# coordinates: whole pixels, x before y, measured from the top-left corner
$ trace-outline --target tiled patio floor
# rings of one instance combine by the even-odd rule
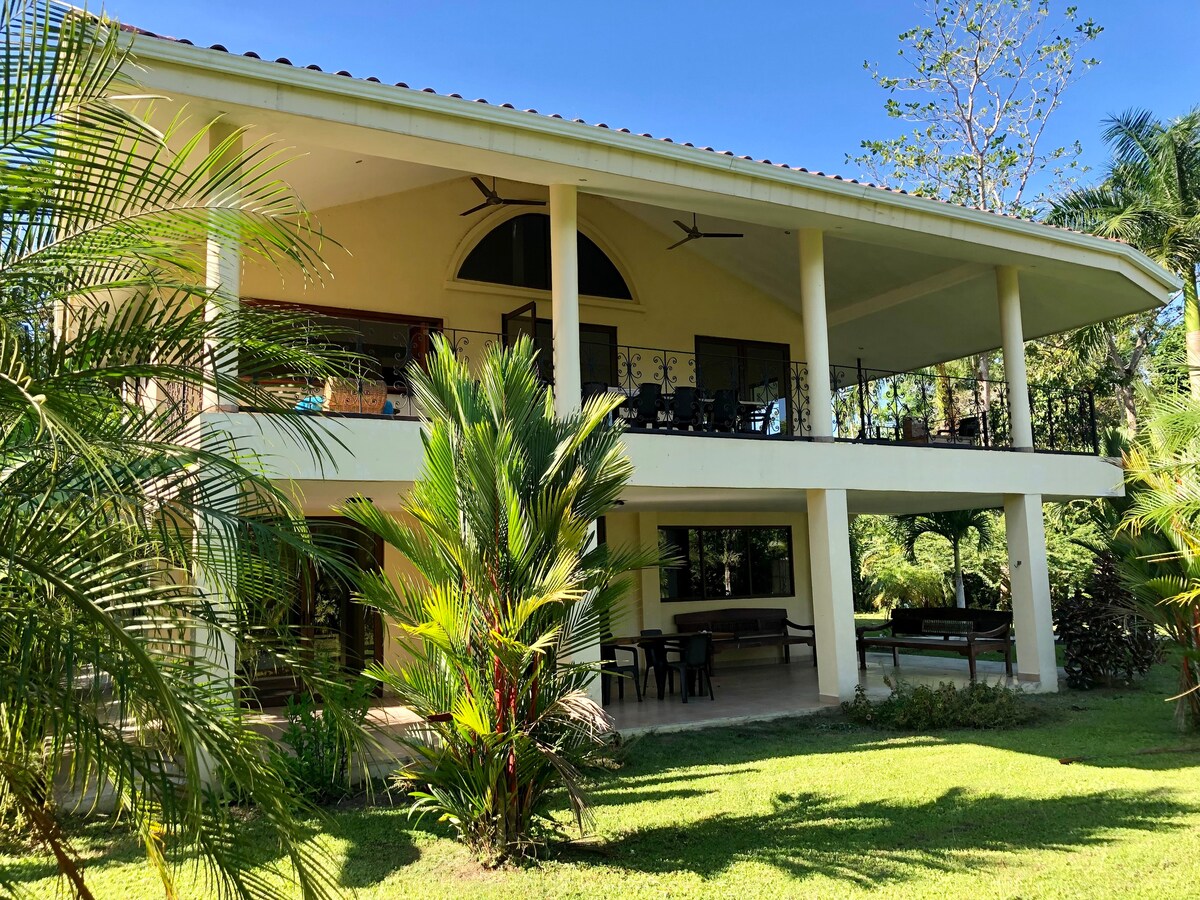
[[[801,658],[789,664],[767,664],[759,666],[717,668],[713,677],[715,700],[694,696],[684,705],[678,693],[658,701],[652,679],[646,699],[639,704],[631,687],[627,684],[623,701],[614,698],[606,708],[622,734],[629,735],[654,731],[677,730],[763,720],[812,713],[833,706],[819,701],[816,671],[810,662]],[[883,680],[888,676],[897,676],[910,683],[937,684],[946,680],[963,686],[969,682],[966,659],[902,655],[900,669],[893,668],[890,654],[868,654],[868,669],[860,675],[860,681],[871,696],[884,697],[891,691]],[[1016,679],[1006,678],[1002,663],[979,661],[979,679],[1016,686]],[[1024,689],[1037,690],[1037,684],[1023,684]]]
[[[756,666],[716,668],[713,678],[715,700],[694,696],[684,705],[678,692],[658,701],[652,678],[648,697],[639,704],[630,683],[626,684],[624,700],[617,699],[614,688],[612,701],[606,708],[621,733],[627,736],[646,732],[683,730],[809,714],[834,706],[819,701],[816,670],[803,656],[786,665],[775,663]],[[859,679],[871,696],[884,697],[889,691],[884,677],[897,675],[910,683],[937,684],[946,680],[964,686],[968,681],[966,659],[901,655],[901,668],[893,668],[890,654],[868,654],[868,668]],[[371,767],[383,774],[391,770],[393,754],[403,750],[388,735],[422,728],[420,718],[398,703],[380,700],[372,708],[368,716],[376,739],[383,745],[372,754]],[[284,709],[270,707],[254,717],[255,726],[276,739],[287,723]],[[1003,663],[979,661],[979,678],[1015,686],[1017,680],[1004,677]],[[1024,683],[1023,688],[1036,691],[1039,685]]]

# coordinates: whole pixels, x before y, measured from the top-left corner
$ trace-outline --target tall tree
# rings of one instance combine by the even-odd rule
[[[220,896],[273,897],[276,890],[255,869],[255,849],[236,839],[235,796],[251,803],[278,839],[304,897],[334,896],[338,888],[321,854],[306,848],[305,807],[271,762],[270,744],[235,700],[228,645],[280,656],[307,683],[335,698],[337,683],[300,657],[296,636],[270,624],[285,620],[300,573],[286,562],[313,553],[302,517],[238,438],[206,425],[193,402],[204,390],[264,409],[294,438],[323,458],[322,438],[308,421],[228,369],[237,358],[245,375],[275,371],[318,377],[347,373],[349,367],[306,345],[317,333],[296,317],[225,308],[209,317],[201,247],[210,235],[240,243],[248,257],[296,263],[311,275],[320,270],[307,215],[274,173],[278,162],[263,144],[238,151],[228,139],[205,151],[211,131],[161,133],[148,125],[124,71],[129,60],[117,23],[39,0],[2,6],[4,100],[0,107],[0,564],[0,819],[23,827],[81,898],[91,897],[85,869],[71,842],[79,797],[103,798],[115,819],[134,829],[170,897],[180,868],[196,866]],[[0,871],[0,894],[20,893]]]
[[[986,548],[992,540],[992,514],[986,510],[970,509],[954,511],[929,513],[901,517],[897,519],[901,542],[910,556],[914,553],[917,541],[926,534],[936,535],[950,542],[953,554],[954,578],[956,605],[961,608],[966,606],[961,554],[962,544],[974,535],[976,546],[981,549]]]
[[[1054,223],[1125,241],[1149,256],[1182,279],[1187,361],[1192,393],[1200,398],[1200,293],[1197,288],[1197,273],[1200,262],[1200,108],[1164,123],[1145,110],[1130,110],[1106,120],[1104,138],[1113,153],[1100,185],[1071,191],[1056,200],[1048,219]]]
[[[890,94],[885,107],[889,117],[915,125],[913,131],[895,138],[862,141],[862,154],[848,159],[882,185],[992,211],[1028,216],[1038,203],[1029,194],[1048,167],[1060,175],[1077,167],[1078,144],[1045,149],[1042,138],[1068,87],[1098,60],[1080,54],[1104,30],[1091,19],[1079,21],[1076,6],[1067,7],[1058,26],[1051,25],[1049,0],[929,0],[925,7],[925,23],[900,34],[900,58],[909,68],[900,75],[885,73],[878,64],[863,63],[876,82]],[[910,100],[896,99],[896,93],[915,96]]]
[[[1042,204],[1030,193],[1041,185],[1047,169],[1062,182],[1078,169],[1079,143],[1044,148],[1043,137],[1069,86],[1099,61],[1082,53],[1104,30],[1091,19],[1079,21],[1076,6],[1068,6],[1057,26],[1051,23],[1049,0],[926,0],[923,23],[900,34],[899,59],[908,66],[901,74],[886,73],[878,63],[864,62],[874,81],[889,94],[885,107],[888,117],[914,126],[912,131],[896,137],[861,141],[861,155],[846,157],[870,179],[882,185],[998,213],[1031,216]],[[978,378],[982,379],[986,405],[990,403],[991,353],[982,353],[972,362]]]
[[[346,505],[343,512],[394,546],[415,568],[414,576],[395,582],[384,575],[362,577],[365,599],[394,619],[406,661],[395,668],[377,665],[370,671],[425,720],[436,739],[402,737],[413,756],[403,775],[417,786],[411,793],[416,811],[433,812],[452,823],[463,840],[486,864],[535,853],[544,842],[555,803],[564,796],[582,828],[587,810],[580,771],[605,751],[612,720],[585,693],[600,663],[581,661],[616,617],[616,606],[629,589],[629,570],[658,562],[657,548],[625,549],[592,543],[593,522],[614,508],[633,470],[620,441],[620,427],[607,424],[622,398],[612,394],[589,399],[578,414],[557,418],[549,392],[539,379],[532,344],[524,337],[512,348],[491,347],[479,373],[472,373],[441,337],[434,337],[435,350],[425,371],[414,372],[413,387],[423,418],[424,473],[402,502],[402,517],[392,517],[364,499]]]

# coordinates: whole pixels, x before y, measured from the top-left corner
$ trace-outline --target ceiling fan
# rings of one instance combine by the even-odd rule
[[[678,220],[673,220],[676,225],[685,232],[685,237],[668,247],[667,250],[672,250],[693,240],[704,238],[741,238],[745,235],[741,233],[725,233],[703,232],[698,228],[696,214],[694,213],[691,227]]]
[[[470,179],[484,196],[485,201],[461,213],[460,216],[467,216],[491,206],[517,205],[530,206],[545,206],[547,201],[503,198],[497,193],[495,176],[492,180],[492,184],[490,188],[479,178],[474,176]]]

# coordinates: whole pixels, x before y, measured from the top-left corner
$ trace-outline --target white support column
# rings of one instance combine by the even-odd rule
[[[552,320],[555,411],[561,417],[581,407],[580,345],[579,338],[580,315],[579,310],[577,231],[577,192],[574,185],[557,184],[549,186],[549,202],[551,245]]]
[[[810,436],[817,440],[832,440],[832,399],[830,387],[830,372],[823,247],[823,233],[817,229],[806,228],[799,230],[800,278],[805,354],[807,368],[810,416]]]
[[[846,490],[807,490],[807,504],[811,582],[818,671],[818,689],[821,700],[830,702],[852,698],[858,681],[848,517]]]
[[[1012,447],[1019,450],[1033,450],[1033,438],[1023,334],[1018,271],[1015,266],[997,266],[996,275],[1003,357],[1007,388]]]
[[[1004,506],[1017,659],[1017,671],[1019,680],[1040,683],[1040,690],[1057,691],[1058,685],[1043,514],[1041,495],[1005,495]]]
[[[212,232],[206,244],[206,286],[209,292],[209,299],[206,308],[206,318],[210,321],[226,310],[236,309],[240,302],[241,262],[241,247],[238,239]],[[211,410],[236,411],[236,405],[228,398],[222,398],[212,386],[205,386],[201,409]],[[218,121],[209,133],[210,151],[214,151],[225,141],[233,136],[238,129],[233,126]],[[227,357],[217,357],[220,374],[225,378],[238,376],[236,355],[231,354]],[[220,352],[214,341],[206,341],[206,352],[211,360]],[[240,137],[233,141],[223,159],[240,151],[242,144]]]
[[[597,643],[580,650],[573,655],[573,662],[580,663],[598,663],[601,657],[600,645]],[[602,679],[599,675],[589,681],[586,688],[588,696],[598,706],[602,705]],[[589,538],[588,547],[589,551],[597,546],[597,533],[595,521],[589,527]]]

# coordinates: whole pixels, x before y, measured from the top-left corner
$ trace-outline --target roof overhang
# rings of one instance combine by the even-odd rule
[[[900,369],[933,362],[938,349],[921,345],[919,328],[970,308],[943,359],[991,349],[998,345],[992,267],[1012,264],[1020,269],[1026,337],[1033,338],[1165,304],[1180,287],[1178,280],[1127,244],[831,177],[540,114],[245,57],[167,40],[143,38],[135,46],[146,89],[186,100],[202,115],[221,113],[299,144],[317,134],[322,145],[390,160],[469,173],[479,172],[534,185],[572,183],[585,192],[665,211],[689,211],[786,235],[802,227],[821,228],[837,243],[863,247],[864,265],[870,265],[872,246],[894,256],[953,261],[953,265],[915,266],[908,279],[830,307],[831,345],[833,357],[847,362],[867,332],[902,342],[913,351],[879,355],[870,364]],[[912,336],[895,331],[906,321],[911,323]]]

